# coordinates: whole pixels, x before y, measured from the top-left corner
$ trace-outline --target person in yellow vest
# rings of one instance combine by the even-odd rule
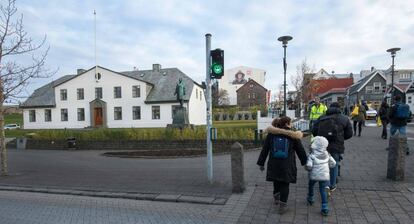
[[[317,97],[314,99],[314,103],[310,110],[310,130],[312,130],[313,125],[316,120],[320,117],[326,113],[327,109],[326,104],[325,106],[322,102],[321,104],[319,97]]]

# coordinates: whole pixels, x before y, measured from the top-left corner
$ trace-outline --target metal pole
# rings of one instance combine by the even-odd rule
[[[210,54],[211,48],[211,33],[210,35],[209,33],[205,35],[206,39],[206,92],[207,114],[207,125],[206,129],[207,137],[206,141],[207,145],[207,175],[209,183],[212,184],[213,182],[213,168],[212,147],[211,137],[212,119],[212,107],[211,86],[211,79],[210,75],[211,67],[210,69],[211,63],[211,58]]]
[[[394,99],[394,57],[392,54],[392,62],[391,73],[392,77],[391,90],[391,102],[393,105]]]
[[[94,53],[95,69],[95,77],[96,79],[97,69],[97,55],[96,40],[96,11],[94,10],[93,14],[94,12]]]
[[[286,116],[287,114],[287,107],[286,96],[287,98],[286,93],[286,72],[287,68],[286,57],[286,46],[287,48],[286,44],[283,44],[284,52],[283,64],[284,66],[284,110],[283,115]]]

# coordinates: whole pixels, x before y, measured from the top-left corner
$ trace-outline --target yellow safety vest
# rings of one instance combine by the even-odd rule
[[[310,118],[310,120],[316,120],[320,117],[326,113],[327,107],[323,104],[321,102],[319,106],[313,105],[311,109]]]

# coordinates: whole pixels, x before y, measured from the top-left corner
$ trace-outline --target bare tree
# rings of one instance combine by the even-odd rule
[[[217,90],[219,91],[214,91],[213,98],[213,102],[215,107],[216,106],[229,105],[229,99],[227,90],[221,89]]]
[[[295,104],[300,106],[305,104],[308,97],[307,97],[312,91],[313,82],[310,81],[312,77],[308,76],[315,70],[308,65],[306,57],[301,63],[301,64],[296,67],[297,70],[295,75],[291,76],[291,83],[297,92],[297,94],[295,100]]]
[[[21,96],[21,92],[25,89],[32,79],[37,78],[43,78],[50,77],[53,73],[45,68],[45,62],[49,48],[42,50],[45,44],[46,36],[38,44],[34,43],[33,39],[29,37],[23,26],[23,15],[17,15],[16,0],[9,0],[0,4],[0,139],[1,175],[8,175],[7,158],[7,152],[5,139],[4,122],[4,111],[3,106],[5,102],[16,102]]]

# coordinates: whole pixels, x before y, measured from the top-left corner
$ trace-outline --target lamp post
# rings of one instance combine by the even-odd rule
[[[288,41],[292,40],[293,38],[290,36],[282,36],[278,38],[278,41],[281,41],[284,49],[284,55],[283,59],[284,73],[284,108],[283,115],[286,116],[287,109],[286,94],[286,71],[287,67],[286,58],[286,50]]]
[[[395,103],[394,102],[394,59],[396,55],[396,52],[402,49],[400,48],[391,48],[386,51],[391,53],[392,60],[391,75],[392,76],[391,79],[392,79],[391,82],[391,104]]]

